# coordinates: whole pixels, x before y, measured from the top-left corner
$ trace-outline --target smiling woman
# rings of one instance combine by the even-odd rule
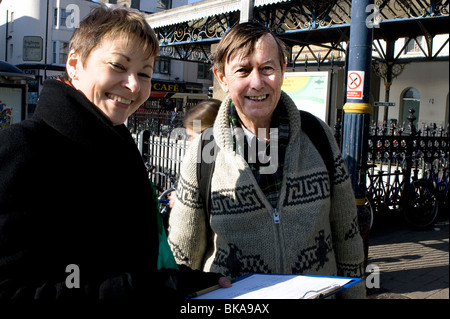
[[[151,91],[151,78],[153,71],[154,57],[147,58],[136,39],[129,41],[123,35],[115,40],[103,39],[99,45],[91,51],[90,56],[83,65],[79,54],[75,51],[71,50],[68,57],[67,68],[72,85],[83,93],[115,125],[121,124],[147,100]]]
[[[158,52],[158,41],[142,13],[130,9],[99,7],[90,13],[74,33],[67,63],[67,77],[63,80],[48,80],[44,82],[36,110],[33,117],[0,131],[0,299],[51,298],[79,299],[136,298],[148,301],[160,298],[173,299],[218,283],[221,274],[207,274],[177,265],[169,248],[158,209],[156,196],[140,154],[130,133],[123,123],[150,95],[154,60]],[[222,286],[230,284],[222,279]]]
[[[128,10],[116,10],[117,12],[106,14],[99,13],[90,16],[81,23],[79,28],[75,31],[69,47],[70,50],[66,66],[68,79],[76,89],[80,90],[115,126],[121,124],[147,100],[151,91],[151,80],[155,58],[159,52],[158,42],[151,28],[141,17],[140,13]],[[119,23],[124,20],[128,23]]]

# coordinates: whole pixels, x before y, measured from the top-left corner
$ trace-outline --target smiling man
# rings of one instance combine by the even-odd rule
[[[250,273],[273,273],[360,277],[364,274],[363,264],[364,258],[362,241],[358,228],[355,200],[347,171],[331,130],[323,121],[317,120],[317,129],[323,131],[329,145],[335,173],[330,177],[325,163],[319,151],[302,128],[303,119],[294,102],[281,90],[286,64],[284,45],[268,28],[255,23],[243,23],[232,28],[220,41],[216,49],[213,71],[221,87],[228,95],[222,103],[213,127],[214,140],[217,146],[214,169],[211,180],[211,205],[210,214],[206,214],[201,199],[206,194],[200,194],[196,165],[197,155],[201,146],[200,138],[193,142],[185,157],[177,190],[177,200],[170,215],[169,228],[169,241],[177,261],[198,269],[216,271],[234,278]],[[269,158],[278,155],[275,170],[263,170],[268,163],[250,151],[252,145],[258,145],[258,153],[270,150]],[[361,285],[344,291],[342,297],[365,298],[365,287]],[[277,147],[271,147],[276,141]],[[270,132],[277,132],[276,137]]]

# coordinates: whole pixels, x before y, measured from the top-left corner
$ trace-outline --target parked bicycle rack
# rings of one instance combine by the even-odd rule
[[[412,123],[415,119],[414,110],[410,110],[408,118],[409,124],[406,129],[398,128],[393,125],[380,127],[372,126],[368,142],[367,190],[366,194],[375,215],[388,212],[403,212],[408,222],[419,228],[432,226],[435,220],[431,215],[437,215],[439,206],[443,211],[448,204],[449,166],[449,128],[425,127],[418,131]],[[405,195],[405,185],[410,185],[414,187],[409,195]],[[416,214],[415,218],[421,221],[411,220],[411,214]]]

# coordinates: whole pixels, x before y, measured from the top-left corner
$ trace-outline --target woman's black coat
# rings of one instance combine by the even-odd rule
[[[164,296],[169,289],[163,284],[169,277],[157,272],[158,238],[155,209],[152,205],[152,192],[143,161],[128,130],[124,125],[114,126],[79,92],[61,81],[50,80],[45,82],[36,111],[31,119],[22,122],[0,132],[0,298],[54,298],[75,297],[110,298],[135,297]],[[66,281],[74,283],[76,272],[65,267],[74,264],[79,268],[80,288],[68,288]]]

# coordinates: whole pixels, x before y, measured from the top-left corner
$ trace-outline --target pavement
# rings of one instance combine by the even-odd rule
[[[368,299],[449,299],[449,212],[444,212],[438,217],[438,221],[432,228],[425,230],[415,230],[409,227],[400,216],[374,216],[374,225],[370,232],[368,264],[374,271],[378,268],[380,276],[378,281],[372,276],[371,282],[372,288],[368,290]]]

